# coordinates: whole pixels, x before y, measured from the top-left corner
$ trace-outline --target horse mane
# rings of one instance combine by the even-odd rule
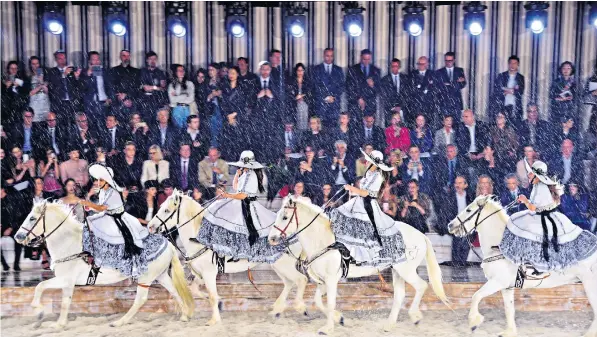
[[[331,228],[331,220],[328,215],[324,212],[322,208],[312,203],[290,197],[286,197],[282,205],[282,210],[286,207],[291,200],[298,205],[302,205],[302,209],[306,209],[311,217],[315,218],[314,217],[319,214],[319,217],[324,219],[326,224]]]
[[[173,193],[172,195],[167,198],[167,201],[169,201],[171,197],[176,196],[181,198],[181,203],[183,199],[187,199],[187,200],[192,202],[202,208],[203,206],[193,199],[193,198],[186,194],[182,191],[176,189]],[[201,226],[201,222],[202,216],[197,216],[192,222],[193,229],[193,233],[196,234],[198,233]]]
[[[76,218],[75,214],[72,210],[71,206],[62,202],[61,200],[56,200],[52,202],[48,202],[47,200],[42,202],[41,202],[34,205],[34,207],[42,207],[45,203],[46,207],[60,211],[64,213],[63,215],[67,217],[69,219],[74,221],[78,223],[80,223],[80,221]]]
[[[492,195],[493,196],[488,197],[486,200],[489,204],[497,209],[499,209],[499,213],[498,211],[497,214],[500,218],[500,219],[505,225],[509,220],[509,216],[506,211],[504,207],[501,203],[497,197]]]

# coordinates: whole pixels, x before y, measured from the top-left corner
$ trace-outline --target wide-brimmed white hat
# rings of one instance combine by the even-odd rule
[[[365,159],[370,163],[374,165],[384,171],[391,171],[394,169],[393,168],[386,165],[383,161],[384,158],[382,153],[379,151],[375,150],[368,154],[361,148],[360,150],[363,154]]]
[[[548,185],[557,185],[558,183],[556,179],[553,179],[547,175],[547,164],[541,161],[535,161],[532,166],[529,166],[529,165],[526,159],[524,159],[525,167],[528,173],[529,172],[533,172],[538,179],[542,182]]]
[[[111,187],[120,192],[124,191],[114,180],[114,174],[112,169],[102,164],[98,163],[94,163],[88,168],[89,175],[95,179],[102,179],[106,181]]]
[[[246,150],[241,153],[240,158],[238,162],[229,162],[228,164],[232,166],[244,168],[255,169],[260,169],[265,167],[260,163],[255,160],[255,156],[253,152],[251,151]]]

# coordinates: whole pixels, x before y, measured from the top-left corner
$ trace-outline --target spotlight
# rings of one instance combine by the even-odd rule
[[[112,2],[105,2],[102,7],[105,20],[104,22],[109,32],[115,35],[120,37],[126,35],[128,30],[127,17],[127,8],[123,3],[114,1]]]
[[[357,37],[361,35],[363,30],[364,22],[363,14],[362,14],[365,9],[359,6],[358,2],[345,2],[344,4],[343,11],[345,12],[343,20],[343,28],[349,35],[353,37]]]
[[[64,30],[63,24],[60,21],[56,20],[48,20],[47,23],[46,27],[49,32],[55,35],[61,35]]]
[[[227,32],[236,38],[240,38],[244,36],[246,32],[247,22],[246,13],[247,11],[246,6],[239,3],[234,3],[231,5],[227,5],[225,10],[226,12],[226,21],[225,25]]]
[[[525,21],[526,23],[526,27],[531,29],[534,34],[538,34],[542,33],[547,26],[548,14],[546,10],[550,5],[545,2],[536,1],[528,3],[524,6],[526,10],[526,17]]]
[[[63,33],[65,28],[65,23],[64,6],[56,4],[48,3],[41,3],[38,8],[39,11],[43,13],[43,20],[45,29],[49,32],[54,35],[59,35]]]
[[[299,38],[304,36],[306,24],[306,18],[305,13],[307,10],[302,6],[292,6],[286,9],[285,22],[289,33],[294,37]]]
[[[188,14],[188,6],[187,2],[183,1],[168,1],[164,3],[166,4],[167,22],[168,28],[172,35],[176,37],[182,38],[186,35],[188,26],[186,17]]]
[[[594,3],[591,3],[591,7],[589,17],[589,24],[595,26],[593,27],[597,28],[597,4],[596,2],[592,2]]]
[[[403,8],[404,14],[403,22],[403,26],[404,30],[408,32],[412,36],[419,36],[422,34],[424,27],[424,15],[423,13],[426,8],[419,4],[415,3],[415,4],[408,5]]]
[[[476,36],[480,35],[484,29],[485,23],[485,16],[484,12],[487,6],[483,5],[477,1],[473,1],[475,2],[470,2],[463,7],[464,11],[466,12],[464,18],[464,29],[468,31],[471,35]]]

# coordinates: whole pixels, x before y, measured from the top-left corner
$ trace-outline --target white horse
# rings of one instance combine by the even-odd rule
[[[178,231],[189,261],[188,263],[196,279],[203,278],[209,296],[210,304],[212,308],[212,316],[207,325],[215,325],[221,321],[219,306],[219,295],[217,291],[216,277],[218,273],[218,268],[212,260],[213,252],[197,242],[190,241],[197,236],[203,217],[203,207],[191,198],[176,190],[162,205],[154,218],[148,223],[149,232],[156,232],[164,229],[163,222],[169,230],[178,225]],[[273,310],[269,313],[277,317],[286,309],[286,301],[293,285],[297,284],[297,290],[294,308],[297,312],[306,315],[306,306],[303,300],[304,293],[308,279],[295,269],[295,259],[286,253],[271,266],[284,283],[283,291],[273,305]],[[255,267],[259,263],[252,263],[245,259],[241,259],[237,262],[226,262],[225,267],[225,273],[232,273],[245,272]],[[290,248],[291,253],[299,257],[301,249],[298,243]]]
[[[327,315],[327,324],[317,331],[321,334],[332,334],[335,322],[343,323],[343,318],[341,313],[335,310],[337,291],[337,285],[342,276],[341,255],[337,250],[327,250],[336,240],[331,228],[331,221],[320,207],[297,200],[287,198],[277,216],[275,229],[269,233],[269,242],[273,245],[279,244],[291,236],[297,236],[307,260],[307,269],[311,278],[317,281],[318,285],[315,295],[316,306]],[[416,269],[425,258],[430,280],[433,290],[444,303],[448,306],[448,300],[445,294],[441,278],[441,271],[436,259],[431,243],[427,237],[412,227],[402,225],[400,229],[406,245],[407,260],[403,262],[392,265],[392,269],[394,292],[394,300],[385,330],[389,331],[395,326],[400,309],[405,296],[405,281],[412,285],[416,292],[409,311],[409,317],[417,325],[423,317],[419,307],[422,298],[428,286],[426,282],[418,276]],[[350,265],[347,277],[352,278],[376,275],[382,270],[374,267]],[[327,292],[327,308],[323,305],[322,296]]]
[[[517,336],[517,330],[515,322],[514,286],[519,266],[505,259],[496,248],[501,242],[509,217],[499,202],[492,196],[479,196],[449,224],[449,231],[456,236],[465,237],[476,230],[478,234],[484,259],[482,266],[484,273],[488,280],[473,296],[469,317],[469,325],[473,331],[481,325],[484,318],[479,312],[478,307],[481,300],[497,291],[501,291],[504,302],[507,325],[507,329],[500,334],[500,336]],[[542,280],[525,280],[522,288],[551,288],[566,284],[574,283],[580,280],[583,284],[586,294],[595,314],[594,320],[584,337],[597,337],[597,252],[589,258],[573,266],[554,273]]]
[[[35,204],[15,236],[17,242],[26,245],[35,241],[44,240],[53,259],[55,277],[41,282],[36,286],[32,306],[40,319],[35,325],[39,326],[43,317],[43,307],[41,303],[41,297],[44,290],[49,289],[62,289],[62,304],[59,318],[55,326],[61,328],[67,324],[67,317],[73,294],[76,285],[86,285],[91,266],[77,255],[83,252],[83,224],[77,221],[71,213],[71,209],[65,204],[45,202]],[[137,290],[134,304],[124,316],[110,325],[121,326],[129,321],[147,300],[149,287],[156,279],[176,300],[182,311],[181,321],[188,321],[193,314],[195,303],[186,282],[183,268],[179,260],[174,246],[168,243],[168,247],[153,261],[149,264],[147,272],[138,277],[137,284]],[[106,267],[102,267],[96,279],[95,285],[106,285],[116,283],[129,278],[116,270]],[[171,267],[172,277],[167,273]]]

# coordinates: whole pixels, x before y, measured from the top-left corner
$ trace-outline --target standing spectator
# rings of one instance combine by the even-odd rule
[[[81,69],[73,66],[67,66],[66,53],[62,50],[57,50],[54,55],[57,67],[51,68],[48,72],[48,84],[51,106],[51,110],[57,113],[60,124],[71,124],[76,111],[79,111],[80,103],[80,81]]]
[[[326,132],[321,129],[321,121],[318,117],[314,116],[310,118],[309,125],[309,130],[303,132],[301,138],[301,148],[304,148],[306,146],[312,146],[316,153],[318,157],[322,157],[330,153],[330,141],[328,136]]]
[[[207,84],[208,74],[207,69],[201,68],[196,72],[195,83],[195,100],[201,118],[207,121],[207,114],[206,116],[207,108],[207,96],[208,94],[206,88]]]
[[[158,123],[151,128],[150,127],[151,139],[151,144],[158,144],[162,150],[163,154],[166,159],[170,159],[170,156],[174,154],[177,148],[179,139],[180,132],[176,126],[172,122],[168,108],[165,107],[158,110],[157,117],[158,115]]]
[[[427,233],[429,229],[426,221],[430,214],[431,202],[430,198],[424,193],[419,193],[419,182],[415,179],[408,181],[407,185],[408,191],[407,195],[401,197],[399,201],[399,208],[400,216],[402,220],[423,233]]]
[[[458,118],[463,110],[462,89],[467,85],[465,76],[464,69],[459,67],[455,67],[455,52],[447,52],[444,56],[444,67],[437,70],[436,75],[439,88],[440,88],[439,92],[442,101],[441,103],[442,111],[444,116],[450,116],[453,118]]]
[[[248,104],[247,100],[248,98],[248,93],[247,88],[251,86],[246,82],[241,82],[239,77],[240,71],[236,66],[229,69],[227,82],[224,83],[221,97],[222,99],[222,115],[226,117],[225,121],[227,121],[229,115],[232,115],[243,124],[247,124],[248,122],[247,108]]]
[[[377,95],[380,90],[381,83],[380,76],[380,70],[372,64],[372,52],[368,49],[363,49],[360,54],[360,63],[349,67],[346,80],[346,88],[349,111],[355,123],[365,116],[374,116],[376,112],[377,104],[376,106]]]
[[[39,131],[36,135],[34,132],[32,142],[37,146],[37,152],[33,155],[37,159],[43,160],[46,156],[46,150],[51,148],[56,155],[58,160],[62,160],[66,158],[65,148],[69,138],[68,131],[64,126],[57,124],[56,114],[52,111],[48,112],[44,123],[40,125]]]
[[[57,157],[53,150],[50,148],[46,150],[46,155],[45,159],[39,159],[38,166],[38,170],[40,173],[39,177],[42,179],[43,188],[43,192],[48,193],[56,197],[57,198],[62,190],[62,186],[60,182],[60,175],[59,162]]]
[[[448,233],[448,224],[459,214],[464,211],[469,204],[472,203],[475,197],[468,191],[468,184],[465,176],[457,176],[454,184],[454,188],[444,195],[445,205],[438,214],[438,225],[437,230],[440,235],[444,235]],[[469,243],[470,238],[464,237],[460,238],[452,235],[452,244],[451,251],[452,261],[443,262],[441,265],[454,266],[458,266],[462,267],[467,265],[467,260],[470,248]]]
[[[222,158],[227,161],[233,161],[240,157],[240,155],[245,148],[250,147],[252,134],[250,133],[248,129],[240,125],[234,114],[227,115],[227,121],[220,135],[221,153]]]
[[[162,108],[168,104],[168,98],[166,90],[167,89],[166,85],[167,77],[164,71],[163,71],[157,67],[158,56],[154,51],[150,51],[145,54],[146,66],[140,70],[140,78],[143,95],[141,97],[140,102],[144,119],[152,122],[156,120],[155,116],[158,110]]]
[[[96,127],[100,126],[105,118],[105,113],[110,110],[112,93],[110,83],[109,72],[103,68],[100,58],[100,54],[96,51],[90,51],[87,56],[88,60],[88,68],[83,70],[81,78],[81,89],[84,107],[86,113],[92,125]]]
[[[443,122],[443,127],[435,132],[434,143],[433,141],[434,146],[432,150],[432,154],[436,154],[443,155],[448,145],[454,145],[456,138],[455,132],[453,126],[453,117],[449,115],[444,115]]]
[[[3,115],[2,122],[5,126],[9,126],[14,123],[18,123],[19,115],[25,106],[29,92],[25,84],[25,78],[21,73],[17,61],[10,61],[7,65],[6,72],[3,77],[3,83],[1,92],[2,108],[2,113]]]
[[[363,155],[362,154],[356,162],[355,168],[356,167],[355,171],[356,177],[362,177],[366,174],[369,164]],[[363,149],[365,153],[369,155],[374,149],[373,144],[372,146],[369,142],[368,144],[363,144],[362,149]]]
[[[150,144],[150,137],[151,135],[149,125],[143,121],[140,114],[136,112],[136,113],[131,114],[128,126],[130,127],[128,132],[131,136],[132,141],[135,143],[136,149],[144,157],[147,151]]]
[[[424,55],[417,60],[417,69],[410,73],[410,83],[409,106],[407,110],[408,114],[405,118],[406,125],[415,125],[415,118],[417,114],[423,114],[428,122],[434,129],[438,127],[439,121],[435,120],[437,114],[434,99],[435,101],[437,83],[436,82],[434,73],[428,69],[429,65],[429,59]]]
[[[221,100],[223,84],[222,84],[218,75],[219,68],[219,64],[211,63],[208,68],[209,81],[205,84],[206,106],[207,114],[209,118],[210,131],[211,135],[211,146],[218,146],[218,137],[223,125],[223,118],[221,108]]]
[[[88,163],[85,159],[80,159],[79,155],[79,150],[73,147],[69,152],[69,160],[65,161],[60,164],[60,177],[64,185],[66,185],[67,180],[72,179],[80,188],[84,187],[88,184],[89,180],[88,170],[87,169]]]
[[[258,81],[258,76],[254,73],[249,70],[249,60],[245,57],[239,57],[237,60],[237,66],[239,71],[238,78],[239,83],[245,87],[247,91],[252,93],[255,89],[254,87],[256,82]]]
[[[411,144],[417,145],[420,149],[421,153],[424,157],[429,157],[431,151],[433,147],[433,136],[430,127],[427,125],[425,116],[422,114],[417,114],[415,121],[415,126],[410,132]]]
[[[519,58],[515,55],[511,55],[508,60],[508,71],[499,74],[494,81],[493,94],[493,98],[491,104],[491,110],[494,114],[499,111],[508,111],[507,119],[513,125],[517,125],[522,121],[523,113],[522,97],[523,97],[525,86],[525,77],[519,73]]]
[[[40,64],[40,59],[36,56],[32,56],[29,60],[28,84],[30,89],[29,94],[29,107],[33,108],[35,115],[34,123],[45,121],[50,110],[50,101],[48,93],[48,84],[45,80],[47,77],[47,72]]]
[[[559,76],[552,83],[549,90],[550,106],[550,119],[556,123],[563,118],[573,118],[577,123],[580,122],[577,109],[578,108],[577,83],[575,76],[575,69],[573,65],[570,61],[564,61],[559,67]]]
[[[531,168],[533,164],[538,158],[538,155],[533,146],[531,145],[525,145],[523,149],[524,156],[523,159],[519,160],[516,165],[516,174],[523,188],[528,189],[530,184],[528,177],[528,173],[526,169],[525,160]]]
[[[390,73],[381,79],[381,94],[380,96],[383,103],[382,107],[385,119],[385,126],[390,124],[394,114],[398,113],[403,120],[403,112],[406,108],[405,103],[407,99],[406,95],[409,90],[407,87],[409,81],[407,74],[400,73],[401,65],[401,61],[395,57],[391,62],[390,67]]]
[[[525,195],[528,199],[530,196],[529,192],[527,189],[519,187],[520,182],[515,174],[507,174],[504,180],[506,188],[500,193],[500,203],[504,206],[508,205],[513,202],[518,200],[519,195]],[[507,214],[511,215],[515,213],[526,209],[526,206],[522,203],[516,202],[512,207],[507,210]]]
[[[105,118],[105,126],[100,132],[100,144],[106,152],[108,157],[112,157],[119,153],[124,147],[125,143],[131,139],[131,137],[127,129],[119,125],[115,115],[111,113],[108,113]]]
[[[285,88],[283,86],[286,81],[285,75],[282,69],[281,60],[281,54],[280,50],[272,49],[269,53],[269,63],[271,67],[271,76],[273,80],[272,84],[276,86],[274,88],[272,85],[271,89],[280,93],[280,96]]]
[[[336,190],[341,189],[345,184],[350,184],[354,181],[355,177],[355,160],[352,156],[348,154],[347,148],[347,144],[341,140],[337,140],[334,145],[335,149],[335,153],[332,161],[331,170],[331,174],[334,181],[335,187]]]
[[[111,167],[113,168],[115,175],[115,179],[119,186],[123,186],[129,189],[130,193],[135,193],[141,190],[142,185],[140,182],[140,178],[142,175],[143,160],[137,155],[137,148],[134,142],[129,141],[124,144],[123,151],[116,156],[112,162]]]
[[[120,50],[120,56],[121,64],[110,69],[111,88],[114,104],[116,108],[123,105],[128,101],[132,105],[137,105],[139,98],[139,88],[141,87],[140,74],[140,69],[130,66],[130,51],[126,49]],[[123,122],[129,119],[130,115],[125,115],[117,117]]]
[[[582,158],[574,152],[574,143],[569,139],[565,139],[562,143],[560,149],[560,154],[551,158],[551,161],[549,166],[554,175],[559,178],[562,184],[567,184],[572,179],[577,179],[584,176],[584,170]]]
[[[410,132],[402,123],[402,118],[399,112],[395,112],[392,116],[391,125],[385,129],[385,139],[387,145],[385,149],[385,153],[388,154],[394,150],[397,149],[404,153],[408,152],[411,145],[411,141]]]
[[[344,90],[344,74],[342,68],[334,64],[334,48],[326,48],[323,53],[323,63],[315,66],[311,70],[313,94],[313,109],[314,115],[319,116],[322,120],[324,127],[329,128],[333,127],[338,119],[340,112],[340,103],[342,94]]]
[[[362,121],[363,121],[360,127],[355,128],[355,133],[353,148],[359,148],[363,146],[363,144],[372,144],[374,148],[380,150],[385,148],[386,143],[384,135],[384,130],[379,127],[375,124],[375,119],[373,115],[363,116]]]
[[[311,198],[315,197],[313,196],[310,197],[304,194],[305,187],[304,182],[300,181],[296,181],[293,187],[293,192],[292,196],[294,200],[297,200],[309,203],[311,203]]]
[[[469,167],[469,174],[471,177],[475,176],[474,170],[479,169],[480,160],[484,158],[484,154],[483,151],[488,143],[488,139],[489,132],[487,128],[483,123],[476,121],[473,111],[469,109],[465,109],[462,114],[462,119],[463,121],[456,131],[456,144],[458,148],[458,152],[465,166]]]
[[[293,72],[293,77],[290,78],[286,89],[288,108],[291,113],[297,127],[301,131],[307,130],[309,118],[309,108],[311,104],[312,95],[311,90],[311,85],[306,78],[306,67],[301,62],[295,65]]]
[[[495,151],[496,160],[502,172],[510,172],[514,171],[517,157],[517,151],[519,147],[518,135],[517,135],[515,130],[507,123],[506,113],[502,112],[498,112],[496,116],[496,122],[494,126],[490,127],[490,134],[492,147]]]
[[[517,132],[520,137],[521,144],[530,145],[534,147],[537,152],[549,151],[548,147],[550,146],[550,139],[553,134],[553,126],[548,122],[538,119],[539,114],[538,105],[534,103],[529,103],[527,106],[527,119],[523,121],[518,128]]]
[[[35,156],[39,150],[38,145],[35,141],[40,138],[42,131],[40,125],[33,123],[34,113],[31,108],[27,108],[22,113],[22,120],[18,123],[13,124],[8,133],[10,142],[13,147],[16,146],[20,147],[24,153],[31,156]]]
[[[592,76],[587,79],[585,83],[584,94],[582,102],[583,104],[581,109],[582,117],[580,122],[583,130],[586,130],[588,126],[587,125],[591,116],[597,113],[597,67],[594,68]]]
[[[591,115],[588,130],[584,134],[582,138],[583,140],[583,148],[580,155],[586,156],[585,158],[590,160],[597,157],[597,107],[593,112],[592,117]]]
[[[429,193],[431,186],[432,179],[431,175],[432,173],[431,168],[428,161],[421,158],[421,154],[420,150],[417,145],[412,145],[409,149],[408,156],[407,160],[403,163],[403,179],[406,181],[413,180],[417,180],[418,182],[417,186],[422,192]]]
[[[585,193],[583,193],[580,185],[572,181],[568,183],[568,191],[561,198],[561,203],[560,207],[563,214],[569,218],[571,222],[585,230],[591,230],[591,225],[589,219],[589,196]]]
[[[173,80],[168,87],[168,94],[172,111],[172,118],[178,128],[183,128],[186,123],[187,117],[191,115],[198,115],[197,107],[195,103],[195,88],[193,82],[188,79],[186,69],[181,65],[175,65],[175,75]]]
[[[191,146],[191,157],[199,161],[203,159],[207,154],[210,142],[210,135],[208,126],[201,122],[199,115],[192,115],[187,117],[186,122],[186,129],[183,129],[180,138],[180,142],[188,144]]]
[[[149,180],[156,180],[160,183],[164,180],[170,178],[169,167],[169,162],[164,159],[161,148],[157,145],[151,145],[149,149],[149,160],[144,161],[142,169],[141,180],[141,184],[145,185],[145,182]]]
[[[100,145],[100,135],[96,127],[90,126],[86,114],[82,112],[78,112],[75,117],[76,125],[71,127],[69,131],[69,139],[68,143],[70,147],[75,148],[80,151],[80,155],[88,162],[95,162],[95,148]]]
[[[254,96],[256,100],[255,107],[252,112],[251,121],[251,130],[256,133],[252,144],[257,158],[263,158],[259,160],[267,163],[275,160],[277,151],[271,147],[273,147],[269,140],[269,136],[267,131],[272,131],[281,126],[283,121],[283,113],[280,102],[281,95],[279,79],[280,74],[278,77],[271,73],[271,67],[269,63],[265,62],[260,65],[260,74],[259,81],[256,85],[259,91]]]
[[[204,191],[204,197],[207,199],[212,199],[217,194],[216,190],[219,188],[224,188],[226,184],[230,181],[229,174],[229,167],[226,161],[220,158],[220,153],[218,149],[212,146],[209,150],[208,154],[199,164],[199,182],[202,186]]]
[[[199,161],[196,159],[191,157],[191,146],[187,143],[181,143],[179,147],[179,156],[171,162],[170,171],[171,180],[175,188],[177,188],[183,191],[188,191],[199,184],[198,170],[199,166]]]

